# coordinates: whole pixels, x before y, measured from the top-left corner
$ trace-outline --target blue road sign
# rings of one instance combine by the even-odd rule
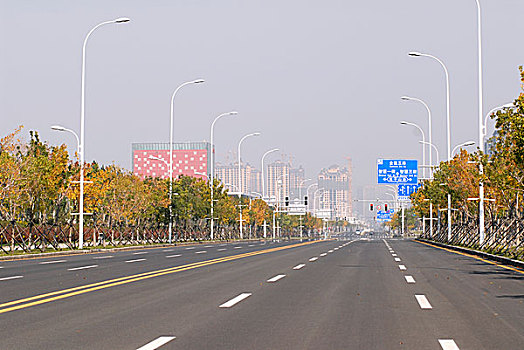
[[[392,211],[390,210],[386,212],[384,211],[378,211],[377,214],[377,221],[380,221],[387,222],[392,220]]]
[[[400,160],[378,159],[377,162],[377,166],[378,184],[411,184],[416,185],[418,180],[418,164],[417,160]]]
[[[397,188],[398,188],[397,195],[398,200],[404,201],[408,201],[410,200],[410,196],[411,194],[416,192],[420,186],[419,184],[415,185],[405,184],[399,184]]]

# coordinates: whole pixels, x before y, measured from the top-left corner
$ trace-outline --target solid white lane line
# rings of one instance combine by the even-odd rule
[[[404,265],[399,265],[399,269],[402,270],[407,270],[406,266]]]
[[[112,258],[115,256],[109,255],[107,256],[93,257],[93,259],[105,259]]]
[[[421,308],[422,309],[432,309],[432,307],[425,295],[415,295],[415,297]]]
[[[287,276],[285,274],[281,274],[276,276],[275,276],[267,280],[267,282],[272,283],[277,281]]]
[[[159,348],[160,347],[176,338],[177,337],[171,336],[162,336],[152,341],[137,349],[138,350],[154,350]]]
[[[195,252],[195,254],[203,254],[208,252],[206,251],[197,251],[199,252]]]
[[[136,259],[125,261],[127,263],[131,263],[143,261],[147,260],[143,258],[141,259]]]
[[[233,248],[235,249],[240,249],[243,247],[237,246],[235,247]]]
[[[320,257],[323,257],[327,255],[327,253],[324,253],[320,254]]]
[[[73,271],[85,269],[94,268],[98,267],[98,265],[87,265],[89,266],[85,266],[73,268],[68,269],[68,271]]]
[[[313,257],[308,260],[311,262],[313,262],[317,260],[319,258],[317,257]]]
[[[333,250],[329,250],[328,253],[333,253],[335,251]]]
[[[228,249],[223,248],[219,248],[221,249],[217,249],[217,251],[224,251]]]
[[[165,249],[161,251],[165,252],[171,252],[175,250],[173,249]]]
[[[406,276],[405,275],[405,279],[407,283],[415,283],[415,278],[414,280],[413,276],[408,276],[410,275]]]
[[[16,279],[23,278],[23,276],[9,276],[11,277],[6,277],[0,278],[0,282],[1,281]]]
[[[133,253],[133,255],[137,255],[148,254],[148,252],[137,252]]]
[[[52,264],[65,262],[68,260],[55,260],[53,261],[48,261],[40,262],[39,264],[43,265],[48,264]]]
[[[174,254],[176,255],[172,255],[164,256],[167,258],[171,258],[178,257],[182,256],[179,254]]]
[[[458,346],[456,344],[453,339],[438,339],[439,343],[443,350],[460,350]]]
[[[396,263],[397,262],[400,262],[401,260],[401,259],[397,257],[398,258],[395,258]]]
[[[300,264],[298,265],[294,267],[293,266],[293,270],[298,270],[304,267],[306,265],[304,264]]]
[[[243,293],[224,303],[219,306],[221,308],[229,308],[252,295],[252,293]]]
[[[189,250],[195,249],[195,247],[187,247],[184,249]]]

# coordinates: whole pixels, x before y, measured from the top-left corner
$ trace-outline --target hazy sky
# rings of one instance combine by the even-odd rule
[[[420,158],[419,133],[415,128],[398,125],[401,119],[416,122],[427,131],[427,116],[421,104],[400,101],[400,95],[411,95],[425,100],[433,111],[433,140],[443,158],[446,154],[444,72],[435,61],[425,58],[409,58],[406,52],[414,50],[435,54],[446,63],[450,71],[451,93],[452,145],[477,138],[477,53],[475,0],[317,0],[236,0],[134,1],[0,0],[0,135],[5,135],[22,123],[28,130],[38,130],[42,138],[53,144],[66,143],[72,151],[76,146],[73,136],[49,130],[50,125],[59,124],[79,131],[81,46],[86,33],[99,22],[123,16],[132,18],[130,23],[101,27],[90,38],[87,58],[86,159],[130,167],[132,142],[167,142],[169,138],[169,106],[171,94],[180,83],[198,78],[207,79],[205,84],[185,87],[177,97],[175,105],[175,141],[209,140],[209,126],[214,117],[223,112],[238,110],[240,115],[221,120],[216,127],[215,140],[218,160],[224,160],[228,151],[235,150],[239,139],[246,133],[260,131],[262,136],[244,141],[243,159],[258,166],[263,152],[275,146],[293,157],[295,165],[304,165],[308,177],[315,177],[320,169],[336,163],[345,165],[347,155],[353,159],[354,187],[376,184],[376,158]],[[523,22],[524,0],[480,0],[483,8],[484,81],[485,113],[494,106],[512,101],[520,91],[518,66],[524,64]]]

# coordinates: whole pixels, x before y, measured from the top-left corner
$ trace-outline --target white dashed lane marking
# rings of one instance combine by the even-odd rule
[[[133,255],[137,255],[148,254],[148,252],[137,252],[133,253]]]
[[[333,250],[329,250],[328,253],[333,253],[335,251]]]
[[[0,281],[3,281],[15,279],[23,278],[23,276],[9,276],[11,277],[6,277],[0,278]]]
[[[323,257],[327,255],[327,253],[324,253],[320,254],[320,257]]]
[[[398,258],[393,259],[397,262],[400,262],[401,260],[401,259],[397,257]]]
[[[443,350],[460,350],[453,339],[438,339],[439,343]]]
[[[87,265],[89,266],[85,266],[73,268],[68,269],[68,271],[74,271],[78,270],[94,268],[98,267],[98,265]]]
[[[298,270],[304,267],[306,265],[304,264],[300,264],[298,265],[294,267],[293,266],[293,270]]]
[[[125,261],[127,263],[131,263],[143,261],[147,260],[143,258],[141,259],[136,259]]]
[[[229,308],[233,306],[247,298],[253,294],[251,293],[243,293],[224,303],[219,306],[221,308]]]
[[[176,255],[172,255],[164,256],[167,258],[172,258],[179,257],[182,255],[178,254],[174,254]]]
[[[177,337],[171,336],[162,336],[152,341],[137,349],[138,350],[154,350],[159,348],[160,347],[176,338]]]
[[[219,248],[221,249],[217,249],[217,251],[224,251],[228,249],[223,248]]]
[[[237,246],[235,247],[233,248],[235,249],[240,249],[243,247]]]
[[[414,280],[413,276],[405,276],[405,279],[407,283],[415,283],[415,278]]]
[[[275,276],[267,280],[267,282],[271,283],[276,282],[281,279],[287,276],[285,274],[281,274],[276,276]]]
[[[184,249],[189,250],[195,249],[195,247],[187,247]]]
[[[165,249],[161,251],[165,252],[171,252],[175,250],[173,249]]]
[[[113,256],[111,255],[109,255],[107,256],[93,257],[93,259],[104,259],[113,258]]]
[[[197,251],[199,252],[195,252],[195,254],[203,254],[208,252],[206,251]]]
[[[399,269],[402,270],[407,270],[406,266],[404,265],[399,265]]]
[[[48,264],[53,264],[66,262],[68,260],[55,260],[53,261],[48,261],[40,262],[39,264],[43,265]]]
[[[432,307],[425,295],[415,295],[415,297],[421,308],[422,309],[432,309]]]
[[[317,257],[313,257],[308,260],[311,262],[313,262],[317,260],[319,258]]]

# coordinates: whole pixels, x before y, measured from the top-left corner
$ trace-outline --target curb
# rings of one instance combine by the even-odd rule
[[[488,260],[494,261],[519,268],[524,269],[524,261],[521,261],[500,256],[480,251],[462,247],[450,245],[421,238],[417,238],[414,240],[427,243],[432,244],[437,246],[454,250],[469,254],[478,256]]]

